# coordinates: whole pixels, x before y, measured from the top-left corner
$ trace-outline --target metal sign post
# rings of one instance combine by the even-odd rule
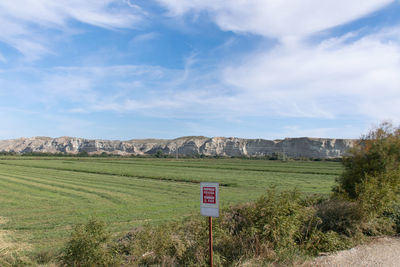
[[[212,218],[211,216],[207,217],[209,218],[209,252],[210,266],[212,267],[213,265],[213,243],[212,226]]]
[[[213,249],[212,226],[212,217],[219,217],[219,183],[200,183],[200,211],[202,216],[208,216],[209,224],[209,248],[210,266],[213,267]]]

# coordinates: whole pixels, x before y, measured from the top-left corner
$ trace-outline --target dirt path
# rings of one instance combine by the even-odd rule
[[[309,265],[312,266],[325,267],[329,266],[342,267],[366,266],[370,267],[374,266],[390,267],[400,266],[400,237],[381,237],[383,238],[378,238],[367,244],[358,246],[349,250],[341,251],[328,256],[319,257]]]

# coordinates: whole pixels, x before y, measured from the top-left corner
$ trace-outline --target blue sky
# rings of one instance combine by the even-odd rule
[[[0,1],[0,139],[37,136],[72,136],[103,139],[166,138],[194,135],[276,139],[301,136],[343,138],[357,138],[371,127],[385,120],[400,124],[400,2],[389,0],[305,0],[301,1],[247,0],[137,0],[16,0]]]

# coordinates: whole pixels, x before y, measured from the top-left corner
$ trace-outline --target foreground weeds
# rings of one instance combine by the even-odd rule
[[[323,224],[323,220],[318,215],[320,207],[325,207],[318,197],[305,197],[297,191],[279,192],[275,190],[269,190],[266,195],[255,202],[244,205],[232,207],[223,211],[221,217],[214,219],[214,261],[216,266],[250,266],[257,261],[257,266],[264,265],[286,266],[296,263],[300,263],[320,252],[332,251],[349,247],[351,243],[350,238],[344,234],[336,232]],[[107,238],[103,237],[104,228],[97,228],[101,225],[96,226],[96,235],[86,229],[91,228],[96,222],[90,221],[87,225],[76,228],[63,253],[62,262],[69,266],[90,266],[94,265],[109,266],[118,264],[130,266],[208,266],[208,234],[206,217],[191,217],[183,221],[159,226],[146,226],[134,229],[116,242],[106,242]],[[110,261],[117,258],[123,262]],[[104,259],[100,262],[95,262],[94,259]]]
[[[297,266],[322,252],[329,252],[349,248],[359,243],[368,235],[388,234],[399,228],[400,209],[398,203],[386,216],[365,217],[361,203],[333,197],[327,200],[317,196],[305,196],[295,190],[280,192],[272,188],[263,196],[254,202],[236,206],[223,210],[220,217],[214,219],[214,266]],[[136,228],[117,240],[113,240],[105,228],[105,224],[93,219],[84,225],[77,225],[72,232],[69,240],[61,251],[57,253],[43,251],[33,254],[29,257],[14,252],[0,253],[0,266],[171,266],[208,266],[208,225],[205,217],[193,216],[182,221],[156,226],[147,225]]]

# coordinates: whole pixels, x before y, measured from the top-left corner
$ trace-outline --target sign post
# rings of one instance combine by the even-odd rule
[[[201,182],[200,185],[200,209],[201,215],[209,217],[209,248],[210,266],[213,267],[213,249],[212,226],[212,217],[219,217],[219,183],[205,183]]]
[[[213,243],[212,226],[212,218],[211,216],[207,217],[209,218],[209,253],[210,267],[213,267]]]

